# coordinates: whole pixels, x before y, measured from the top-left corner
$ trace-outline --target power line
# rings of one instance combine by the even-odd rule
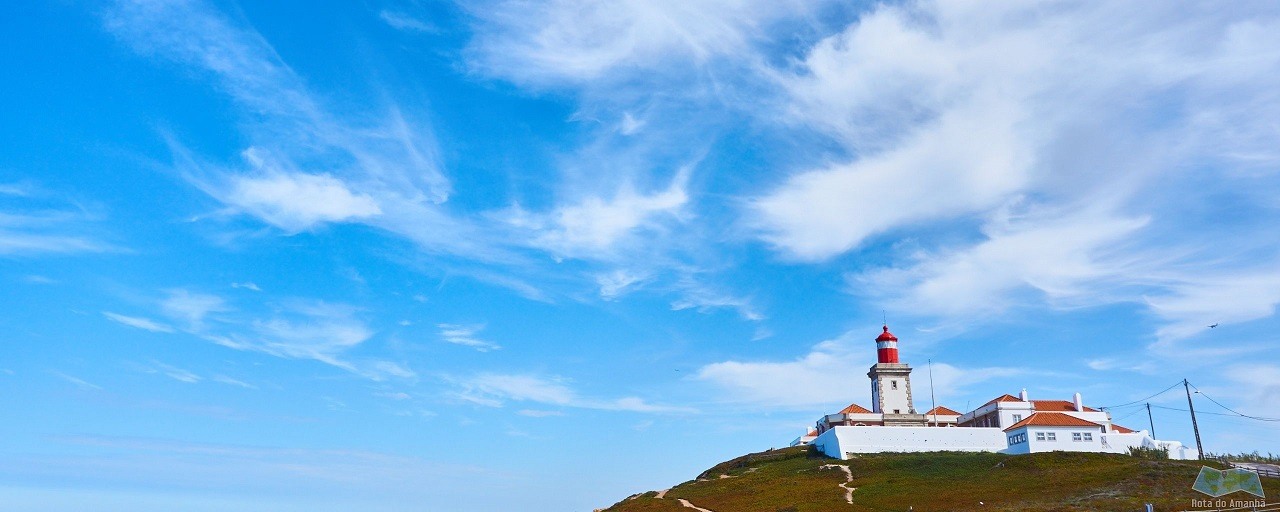
[[[1264,418],[1245,415],[1233,412],[1232,414],[1197,411],[1197,414],[1204,415],[1209,415],[1229,417],[1240,417],[1257,421],[1280,422],[1280,418]],[[1154,404],[1150,406],[1155,409],[1159,409],[1182,412],[1189,412],[1189,409],[1163,406]]]
[[[1195,386],[1191,384],[1191,387],[1196,389],[1197,393],[1200,394],[1213,403],[1224,409],[1233,413],[1238,416],[1261,421],[1276,422],[1280,422],[1280,418],[1269,418],[1253,416],[1241,413],[1230,408],[1213,399]]]
[[[1170,391],[1178,385],[1184,382],[1179,381],[1174,383],[1174,384],[1163,390],[1150,396],[1130,402],[1118,405],[1102,407],[1100,408],[1105,410],[1119,408],[1141,403],[1148,401],[1150,399]]]
[[[1112,418],[1112,421],[1115,422],[1131,417],[1138,413],[1143,412],[1143,409],[1137,409],[1125,415],[1121,416],[1117,418]]]

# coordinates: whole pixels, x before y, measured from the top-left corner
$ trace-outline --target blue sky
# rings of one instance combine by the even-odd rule
[[[929,359],[939,403],[960,410],[1026,387],[1034,397],[1067,399],[1078,390],[1093,407],[1139,400],[1185,377],[1212,398],[1247,415],[1280,417],[1280,357],[1276,336],[1280,283],[1280,8],[1271,3],[1147,3],[655,1],[371,1],[350,3],[153,1],[10,3],[1,8],[0,267],[5,341],[0,348],[0,510],[260,510],[586,510],[683,481],[720,460],[786,443],[822,414],[869,396],[866,376],[883,314],[899,337],[921,398]],[[1242,419],[1198,398],[1206,450],[1280,452],[1273,423]],[[1158,437],[1193,442],[1182,394],[1153,398]],[[1118,423],[1143,429],[1145,416],[1132,407],[1115,410]]]

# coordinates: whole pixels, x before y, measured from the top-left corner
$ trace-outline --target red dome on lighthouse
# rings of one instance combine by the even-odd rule
[[[897,364],[900,362],[897,348],[898,338],[889,332],[887,325],[885,325],[882,332],[876,339],[878,363],[884,363]]]
[[[898,338],[896,336],[889,332],[887,325],[883,327],[883,332],[877,337],[875,341],[898,341]]]

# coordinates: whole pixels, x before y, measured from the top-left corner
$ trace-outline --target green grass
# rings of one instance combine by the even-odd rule
[[[695,479],[672,488],[662,500],[653,493],[644,493],[605,509],[612,512],[642,512],[689,511],[675,500],[683,497],[697,506],[718,512],[810,512],[838,510],[867,511],[920,511],[1140,511],[1146,502],[1163,511],[1193,508],[1190,500],[1207,498],[1191,489],[1202,462],[1196,461],[1149,460],[1123,455],[1059,452],[1012,456],[999,454],[955,452],[872,454],[845,461],[830,460],[800,447],[753,454],[718,464]],[[847,504],[839,484],[845,482],[844,473],[837,469],[819,469],[826,464],[848,465],[854,474],[854,505]],[[1274,499],[1280,497],[1280,479],[1263,478],[1264,489]],[[1225,498],[1248,499],[1253,497],[1242,493]],[[1213,467],[1223,467],[1215,462],[1204,463]]]

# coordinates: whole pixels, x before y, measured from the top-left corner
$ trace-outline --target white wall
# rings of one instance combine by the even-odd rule
[[[1163,448],[1168,450],[1170,459],[1181,460],[1190,460],[1198,458],[1196,451],[1185,446],[1181,442],[1156,440],[1150,437],[1147,430],[1126,434],[1116,433],[1110,433],[1104,434],[1106,443],[1103,447],[1104,450],[1113,453],[1127,454],[1130,447]]]
[[[1002,452],[1008,448],[1004,432],[997,428],[954,428],[920,427],[837,426],[825,432],[811,443],[824,453],[833,458],[845,459],[847,453],[957,451],[990,452]]]
[[[1028,446],[1029,452],[1034,453],[1056,451],[1094,452],[1103,452],[1112,450],[1104,450],[1102,444],[1103,433],[1096,427],[1067,427],[1031,426],[1009,432],[1010,435],[1025,431],[1028,439]],[[1056,441],[1038,441],[1037,433],[1055,433]],[[1090,434],[1090,440],[1075,441],[1073,437],[1075,433]]]
[[[901,374],[883,374],[877,376],[878,387],[873,385],[873,395],[878,391],[879,395],[879,401],[873,396],[874,405],[883,407],[879,412],[886,414],[909,414],[913,412],[912,402],[910,398],[909,379],[907,375]],[[894,389],[893,383],[898,387]]]
[[[1034,411],[1030,402],[1003,402],[998,404],[1000,427],[1007,428],[1024,419],[1028,418]]]

